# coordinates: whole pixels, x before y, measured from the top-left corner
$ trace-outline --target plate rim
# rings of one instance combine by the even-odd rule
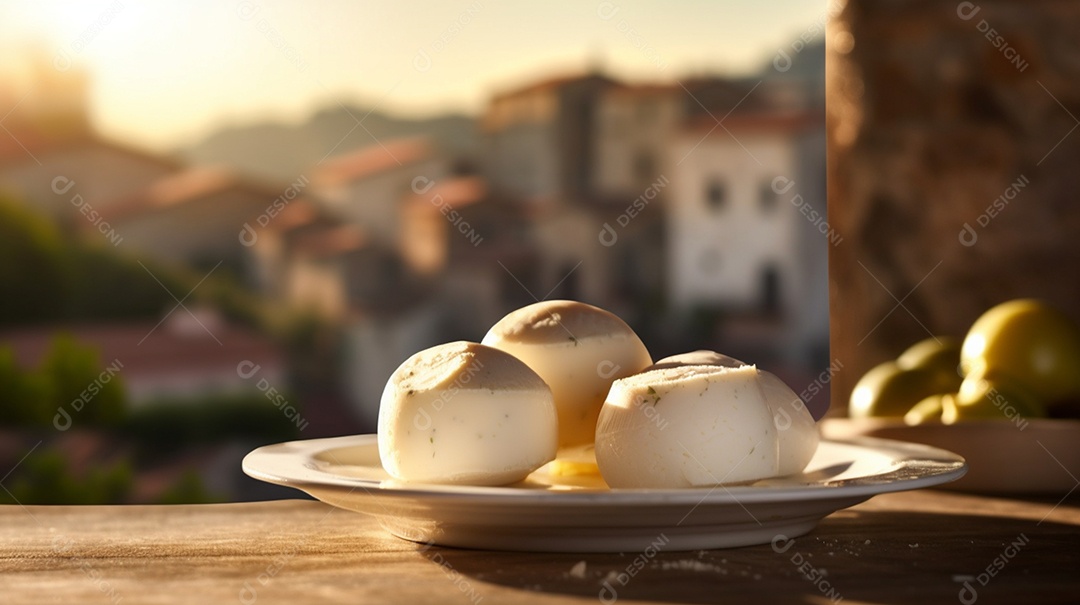
[[[932,487],[959,479],[969,470],[964,457],[944,449],[905,441],[868,437],[844,439],[822,439],[821,443],[849,446],[877,451],[886,450],[897,459],[898,468],[920,462],[953,464],[953,468],[918,476],[896,478],[889,481],[830,485],[823,484],[774,487],[756,486],[711,486],[695,488],[661,489],[553,490],[522,489],[509,486],[482,487],[478,486],[428,484],[384,486],[381,481],[338,475],[315,467],[311,461],[316,454],[332,448],[378,445],[376,433],[291,441],[261,446],[248,453],[242,461],[243,472],[254,479],[311,492],[341,491],[366,493],[370,496],[404,498],[436,498],[444,502],[454,501],[517,504],[539,504],[547,506],[720,504],[737,503],[742,504],[866,497],[887,493]],[[281,465],[280,453],[272,451],[284,447],[298,448],[287,460],[290,467],[285,471],[271,472],[264,468],[267,455],[278,457],[274,464]]]

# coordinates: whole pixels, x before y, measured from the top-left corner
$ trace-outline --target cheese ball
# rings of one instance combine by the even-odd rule
[[[594,439],[598,415],[613,381],[638,372],[653,362],[643,342],[625,322],[613,314],[597,307],[574,301],[556,300],[536,303],[510,313],[494,325],[481,342],[510,353],[530,366],[551,388],[558,413],[560,458],[567,456],[580,459]]]
[[[759,370],[759,380],[773,414],[779,442],[779,463],[778,476],[789,475],[802,472],[816,452],[820,439],[816,423],[801,398],[778,377],[770,372]],[[676,367],[686,365],[711,365],[725,367],[740,367],[748,364],[731,357],[712,351],[700,350],[668,357],[660,360],[650,368]]]
[[[458,341],[436,346],[417,353],[405,361],[391,376],[381,398],[378,422],[378,444],[383,467],[394,478],[404,481],[477,485],[502,485],[517,482],[555,457],[557,438],[557,417],[551,390],[538,375],[521,361],[502,351],[476,343]]]
[[[655,369],[615,381],[603,406],[596,431],[596,458],[602,476],[611,488],[692,488],[752,481],[776,476],[779,468],[778,442],[772,412],[766,402],[757,369],[752,366],[730,367],[699,365]]]

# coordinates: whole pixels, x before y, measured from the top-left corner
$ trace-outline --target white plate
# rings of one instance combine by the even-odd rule
[[[780,533],[789,538],[809,533],[825,515],[864,501],[876,494],[923,488],[958,479],[967,471],[963,458],[943,450],[922,445],[878,439],[859,439],[845,442],[823,441],[804,474],[746,485],[674,490],[611,490],[599,480],[553,477],[540,470],[519,484],[503,487],[481,487],[404,483],[392,480],[381,467],[375,435],[356,436],[291,442],[257,448],[243,459],[243,471],[256,479],[300,489],[331,505],[375,516],[388,532],[411,541],[448,546],[502,550],[572,552],[638,552],[654,544],[662,550],[690,550],[732,547],[769,543]]]

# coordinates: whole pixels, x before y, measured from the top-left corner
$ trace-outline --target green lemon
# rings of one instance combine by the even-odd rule
[[[948,425],[962,420],[985,419],[1015,420],[1019,417],[1028,418],[1046,417],[1046,408],[1037,396],[1023,385],[1003,374],[995,374],[991,371],[979,368],[965,379],[955,398],[955,406],[943,410],[942,421]]]
[[[995,306],[979,317],[968,332],[961,349],[961,366],[967,375],[983,367],[1000,375],[1007,375],[1050,407],[1067,404],[1080,398],[1080,327],[1061,312],[1037,300],[1024,299],[1011,301]]]
[[[930,395],[955,391],[954,380],[936,369],[922,368],[903,369],[896,362],[885,362],[868,371],[858,382],[852,392],[849,404],[849,416],[854,418],[875,417],[903,417],[914,405]]]
[[[938,336],[925,339],[913,345],[903,352],[897,359],[897,364],[906,370],[919,367],[937,369],[944,373],[955,376],[960,376],[959,366],[960,362],[961,340],[946,336]]]
[[[932,395],[925,398],[913,406],[904,416],[904,423],[910,426],[935,422],[940,422],[946,408],[950,408],[955,406],[955,394],[950,393]]]

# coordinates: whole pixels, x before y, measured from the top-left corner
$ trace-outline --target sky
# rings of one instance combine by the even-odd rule
[[[823,18],[831,7],[825,0],[635,1],[628,0],[521,2],[491,0],[388,2],[318,0],[283,2],[268,0],[88,0],[6,0],[0,4],[0,78],[15,78],[31,54],[48,58],[53,65],[87,71],[90,82],[89,100],[94,124],[103,134],[162,151],[191,143],[224,126],[265,120],[299,121],[318,108],[340,101],[367,104],[397,115],[428,115],[445,111],[479,112],[490,94],[537,78],[599,66],[611,74],[633,80],[672,80],[688,73],[746,73],[756,70]]]

